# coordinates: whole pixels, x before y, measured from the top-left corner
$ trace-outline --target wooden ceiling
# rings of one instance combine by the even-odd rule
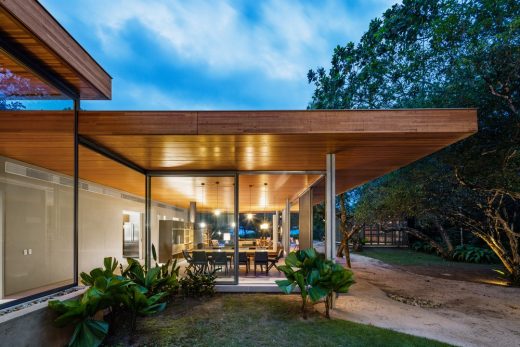
[[[105,112],[80,111],[80,133],[90,139],[148,170],[219,170],[234,171],[267,170],[271,171],[312,170],[325,171],[325,153],[336,153],[336,186],[339,193],[376,178],[434,152],[475,132],[477,128],[476,110],[383,110],[379,111],[314,111],[190,112]],[[15,159],[69,175],[73,173],[73,159],[72,142],[73,116],[71,111],[2,111],[0,115],[0,155]],[[263,211],[265,195],[262,184],[268,183],[268,203],[278,209],[283,208],[286,198],[294,199],[317,179],[318,175],[240,175],[240,211],[249,211],[249,184],[253,185],[251,210]],[[144,176],[87,149],[80,148],[80,178],[142,196],[144,192]],[[152,178],[152,192],[155,200],[186,207],[190,200],[202,203],[200,183],[205,182],[207,187],[214,187],[216,178]],[[232,204],[232,179],[219,178],[223,196],[219,203]],[[204,203],[205,208],[216,206],[216,189],[206,188]],[[270,124],[274,127],[268,131],[266,124]]]
[[[153,177],[151,183],[153,200],[166,202],[181,207],[188,207],[191,201],[196,202],[198,210],[207,210],[220,209],[224,211],[232,212],[234,208],[234,177],[191,177],[181,176],[179,177]],[[239,212],[244,213],[259,213],[266,211],[283,210],[286,199],[292,200],[296,198],[319,178],[319,175],[274,175],[261,174],[257,175],[239,175]]]
[[[0,92],[3,96],[14,99],[29,99],[33,98],[40,99],[65,99],[67,97],[54,87],[44,82],[26,68],[17,63],[8,56],[0,51],[0,72],[5,76],[0,87]],[[9,72],[12,74],[9,78],[5,78]]]
[[[54,73],[79,92],[81,99],[111,99],[111,77],[94,60],[46,10],[38,1],[28,0],[1,0],[0,5],[0,34],[11,41],[18,45],[25,55],[38,62],[48,71]],[[12,62],[2,58],[0,62],[0,67],[7,68],[23,77],[28,79],[36,85],[42,81],[34,71],[19,71],[25,68],[13,66]],[[49,91],[48,98],[66,97]]]

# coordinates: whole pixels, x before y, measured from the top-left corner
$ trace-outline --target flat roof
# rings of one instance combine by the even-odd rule
[[[473,109],[410,109],[406,110],[318,110],[296,111],[176,111],[169,112],[141,111],[79,111],[79,134],[147,170],[186,171],[325,171],[325,154],[336,153],[336,185],[338,193],[351,189],[433,153],[476,132],[477,128],[477,111]],[[73,175],[73,119],[71,111],[2,111],[0,115],[0,154],[69,175]],[[145,192],[142,175],[87,149],[82,147],[80,151],[80,178],[92,181],[142,196]],[[284,190],[284,186],[279,184],[276,189],[281,191],[277,198],[281,203],[287,198],[293,198],[320,176],[310,174],[300,179],[278,180],[294,188]],[[247,190],[249,184],[261,185],[262,178],[250,184],[245,177],[240,190]],[[163,180],[165,189],[175,189],[175,180]],[[247,209],[248,201],[247,192],[240,199],[242,209]],[[168,200],[169,193],[164,193],[161,200]]]
[[[1,0],[0,5],[0,33],[3,38],[8,40],[29,59],[37,62],[49,72],[58,77],[78,91],[81,99],[111,99],[111,77],[89,54],[56,20],[38,1],[24,0]],[[5,67],[16,70],[19,75],[32,81],[36,86],[43,80],[37,71],[21,71],[7,58],[1,57],[0,61]],[[6,50],[0,49],[5,56],[11,54]],[[60,97],[58,95],[50,95],[54,98]]]

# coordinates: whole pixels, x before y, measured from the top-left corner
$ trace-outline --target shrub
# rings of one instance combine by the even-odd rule
[[[193,272],[189,269],[186,269],[186,276],[180,279],[179,283],[182,294],[186,297],[195,297],[210,296],[214,295],[215,291],[215,282],[217,277],[214,271],[209,273]]]
[[[316,252],[312,247],[304,250],[289,253],[285,260],[285,265],[277,266],[277,269],[284,273],[287,279],[285,280],[277,280],[276,282],[279,287],[284,293],[289,294],[297,287],[299,287],[302,300],[302,316],[306,319],[306,306],[307,298],[310,297],[312,303],[316,303],[321,299],[325,300],[326,315],[330,319],[329,310],[331,306],[333,294],[348,292],[350,286],[355,283],[352,272],[341,265],[326,259],[324,254]]]
[[[137,284],[130,279],[120,275],[115,275],[114,271],[119,263],[113,258],[108,257],[104,259],[104,268],[97,268],[87,273],[80,273],[83,284],[90,286],[85,292],[80,299],[62,301],[56,300],[49,301],[49,307],[60,314],[55,323],[59,326],[64,326],[70,324],[75,324],[75,329],[68,346],[99,346],[109,332],[109,323],[95,318],[98,313],[108,309],[113,312],[120,310],[126,310],[130,312],[131,326],[132,332],[135,328],[136,315],[145,315],[155,313],[163,310],[166,304],[159,301],[168,293],[164,292],[151,293],[145,286]]]
[[[432,253],[436,252],[436,250],[430,243],[422,241],[415,241],[410,247],[414,250],[419,252]]]
[[[453,259],[459,261],[469,262],[476,263],[493,263],[499,261],[494,253],[494,252],[489,249],[475,246],[471,245],[460,245],[455,248],[453,254]]]

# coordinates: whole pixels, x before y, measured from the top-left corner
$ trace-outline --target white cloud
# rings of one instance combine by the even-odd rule
[[[159,0],[155,1],[124,0],[90,1],[82,3],[83,21],[92,27],[107,55],[130,55],[128,45],[120,39],[127,26],[133,22],[138,22],[156,42],[161,49],[174,55],[185,63],[202,64],[210,73],[224,74],[238,70],[253,70],[260,71],[270,78],[289,80],[301,79],[309,68],[329,61],[331,53],[327,38],[331,35],[346,37],[343,43],[349,38],[354,39],[357,33],[362,31],[366,24],[359,27],[355,16],[337,3],[329,1],[302,4],[296,1],[283,1],[271,0],[259,2],[258,17],[252,22],[247,19],[236,3],[225,1],[177,1]]]

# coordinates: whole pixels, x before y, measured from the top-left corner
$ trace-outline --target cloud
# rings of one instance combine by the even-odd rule
[[[314,61],[330,57],[327,41],[330,35],[354,38],[359,26],[355,15],[339,4],[331,1],[302,3],[295,1],[261,1],[255,10],[257,14],[253,20],[247,17],[240,2],[216,1],[166,1],[112,0],[114,1],[91,1],[84,4],[84,21],[92,27],[106,54],[123,56],[131,53],[126,42],[120,40],[130,24],[138,22],[156,42],[158,49],[174,56],[185,64],[201,64],[209,73],[224,74],[242,70],[258,70],[272,78],[287,80],[301,79]]]
[[[328,67],[334,46],[358,40],[373,17],[378,16],[392,4],[392,0],[326,1],[266,0],[259,1],[239,0],[204,1],[158,0],[80,0],[64,2],[59,0],[42,0],[42,2],[106,69],[114,78],[114,100],[107,104],[95,102],[96,107],[132,109],[217,108],[265,109],[270,108],[305,108],[313,88],[307,84],[306,76],[308,69],[320,66]]]

